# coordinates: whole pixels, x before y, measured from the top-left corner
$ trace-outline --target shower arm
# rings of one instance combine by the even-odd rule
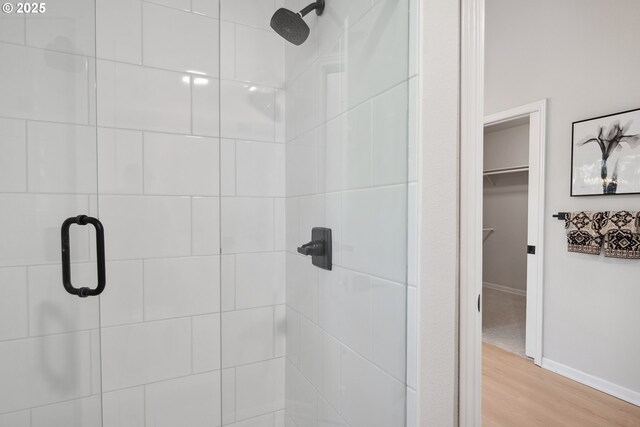
[[[323,11],[324,7],[324,0],[317,0],[304,8],[298,13],[302,18],[312,11],[315,10],[318,15],[321,15]]]

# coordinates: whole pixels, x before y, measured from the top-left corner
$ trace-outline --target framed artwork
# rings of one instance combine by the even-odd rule
[[[640,194],[640,109],[623,112],[574,122],[572,129],[572,157],[571,196],[586,196],[632,194]]]

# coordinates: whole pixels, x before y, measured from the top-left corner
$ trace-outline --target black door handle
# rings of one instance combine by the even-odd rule
[[[76,295],[82,298],[90,296],[96,296],[101,294],[105,288],[106,282],[105,254],[104,239],[104,228],[102,224],[98,219],[84,215],[68,218],[63,223],[61,229],[62,274],[63,284],[66,291],[72,295]],[[71,266],[70,259],[71,259],[69,239],[69,231],[72,224],[83,225],[91,224],[95,227],[96,233],[97,265],[97,274],[98,282],[95,289],[85,287],[77,288],[73,286],[71,279]]]

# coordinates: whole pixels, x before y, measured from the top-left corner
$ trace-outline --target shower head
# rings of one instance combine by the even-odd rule
[[[304,20],[303,17],[315,9],[317,15],[321,15],[324,9],[325,0],[317,0],[297,13],[287,9],[283,8],[278,9],[271,18],[270,26],[281,36],[288,41],[295,45],[300,45],[305,42],[309,35],[310,31],[309,27]]]

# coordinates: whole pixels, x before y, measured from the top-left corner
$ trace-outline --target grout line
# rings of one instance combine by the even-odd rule
[[[30,307],[29,300],[29,289],[30,291],[29,282],[29,269],[25,267],[24,276],[25,274],[25,284],[26,296],[25,294],[26,302],[26,310],[27,330],[27,334],[30,335],[31,331]],[[26,339],[24,338],[16,338],[19,339]]]
[[[163,257],[155,257],[143,258],[139,257],[120,259],[107,259],[107,264],[128,262],[141,261],[154,261],[173,260],[195,258],[212,258],[222,256],[218,253],[212,253],[214,254],[190,255],[175,255]],[[50,262],[52,263],[30,264],[26,265],[22,264],[12,265],[4,265],[0,266],[0,269],[5,268],[10,268],[21,267],[28,268],[51,267],[58,265],[60,262]],[[272,251],[271,250],[265,251],[247,252],[227,253],[223,255],[254,255],[261,254],[284,253],[288,251],[284,250]],[[76,261],[72,261],[72,265],[87,264],[95,264],[96,260],[88,260]],[[390,281],[387,278],[382,280]]]
[[[363,105],[369,102],[373,102],[381,96],[396,89],[404,84],[409,85],[411,78],[407,78],[390,86],[351,106],[345,110],[341,110],[340,114],[330,118],[319,121],[319,123],[308,129],[298,133],[294,136],[290,138],[286,138],[285,143],[291,143],[324,126],[330,122],[338,119],[353,111]]]
[[[399,282],[395,280],[391,279],[365,272],[359,271],[341,264],[334,263],[334,267],[339,268],[346,271],[370,278],[375,279],[391,284],[402,287],[410,287],[415,288],[415,286],[411,286],[404,282]],[[286,253],[302,258],[306,257],[295,252],[286,250]]]
[[[277,141],[278,118],[278,93],[277,95],[278,90],[277,89],[273,91],[273,118],[272,116],[273,122],[273,141]]]
[[[93,373],[94,367],[94,363],[93,338],[93,334],[94,330],[90,330],[88,334],[89,338],[89,387],[90,393],[93,393],[94,383]],[[98,320],[99,318],[99,302],[98,305]],[[100,326],[98,322],[98,330],[100,330]],[[100,390],[102,390],[102,384],[100,384]],[[100,396],[101,402],[102,407],[102,399]],[[100,337],[97,338],[100,339]],[[101,359],[101,353],[100,356]],[[101,416],[102,419],[102,413]]]
[[[29,138],[28,125],[29,121],[24,119],[24,127],[25,135],[24,133],[25,151],[25,186],[26,190],[25,193],[29,193]]]
[[[234,192],[233,197],[237,197],[238,193],[238,173],[237,169],[238,169],[237,165],[238,161],[237,156],[237,151],[238,141],[234,139],[232,143],[233,145],[234,157],[233,161],[234,169]]]
[[[146,132],[142,131],[140,137],[141,135],[141,147],[142,155],[141,162],[142,174],[141,172],[142,183],[141,194],[145,194],[145,189],[146,185],[145,180],[146,171],[145,168],[146,162],[145,158],[146,150],[145,152],[146,142]]]
[[[230,83],[237,83],[250,84],[264,89],[279,90],[286,90],[285,86],[277,86],[262,82],[243,80],[229,79],[209,74],[195,74],[185,70],[181,70],[165,68],[145,64],[143,56],[140,63],[127,62],[110,58],[105,58],[88,55],[48,49],[35,46],[31,46],[5,41],[0,41],[0,46],[5,45],[46,52],[49,52],[73,57],[77,59],[94,60],[97,70],[99,62],[115,64],[116,65],[126,65],[132,67],[142,68],[176,74],[202,77],[215,80],[218,80]],[[143,48],[141,48],[141,54],[143,54]]]
[[[95,125],[84,123],[36,119],[14,116],[8,116],[0,115],[0,119],[25,121],[35,123],[41,123],[64,126],[72,126],[120,131],[125,131],[143,133],[191,137],[206,139],[221,139],[233,140],[238,139],[234,136],[228,136],[200,134],[192,134],[181,132],[171,132],[159,130],[121,127],[117,126],[99,125]],[[245,138],[240,139],[241,142],[248,142],[283,145],[286,143],[277,141]]]
[[[284,408],[279,408],[281,409],[277,409],[265,412],[258,415],[252,415],[251,417],[245,418],[240,419],[234,418],[234,421],[229,422],[231,423],[226,423],[221,426],[224,427],[230,427],[236,424],[236,422],[240,422],[244,424],[246,422],[250,422],[258,420],[260,418],[265,417],[269,415],[275,416],[278,412],[283,411],[286,409]]]
[[[297,346],[296,350],[297,360],[297,364],[293,364],[299,368],[300,362],[300,343],[301,339],[300,330],[301,329],[300,324],[301,326],[300,317],[301,317],[299,313],[294,309],[293,311],[296,316],[297,328]]]
[[[91,398],[95,398],[99,397],[99,394],[88,393],[90,394],[83,395],[76,397],[59,401],[52,402],[44,404],[41,404],[37,406],[20,409],[0,413],[0,417],[5,415],[12,414],[25,411],[29,412],[30,418],[33,409],[37,409],[49,407],[57,405],[79,401],[85,399]]]
[[[139,63],[134,64],[138,66],[143,66],[144,62],[144,56],[145,58],[144,51],[144,18],[146,15],[143,1],[139,1],[140,17],[140,54]],[[100,59],[109,60],[104,58]],[[115,62],[117,61],[112,61]],[[122,62],[125,63],[127,62]]]
[[[234,67],[233,69],[233,73],[234,81],[237,77],[237,50],[238,52],[237,45],[237,24],[233,22],[233,49],[234,47],[233,62]]]
[[[237,22],[226,19],[221,19],[221,11],[219,5],[218,17],[212,16],[197,12],[193,11],[193,4],[192,0],[190,10],[187,10],[166,5],[147,0],[142,0],[142,3],[148,4],[152,6],[156,6],[176,11],[195,15],[213,20],[217,20],[243,26],[249,28],[262,31],[271,33],[271,30],[267,27],[260,27],[249,25],[251,24]]]
[[[145,387],[176,380],[184,379],[195,376],[199,376],[218,372],[222,374],[222,371],[231,369],[235,369],[235,367],[228,367],[230,368],[217,369],[213,369],[195,373],[195,374],[188,373],[188,374],[176,376],[177,377],[164,378],[145,383],[133,385],[128,386],[114,389],[104,390],[101,392],[104,394],[112,393],[116,392],[120,392],[137,388],[147,388]],[[240,367],[251,366],[251,365],[263,363],[275,360],[284,359],[282,358],[277,358],[273,359],[268,359],[237,366]],[[90,395],[79,397],[81,398],[90,397]],[[75,398],[68,401],[76,400]],[[48,406],[51,404],[43,405],[44,406]],[[58,401],[53,403],[59,403]]]
[[[190,199],[190,236],[189,236],[191,256],[193,257],[194,255],[194,202],[194,198],[193,195]]]
[[[200,198],[232,198],[236,196],[221,196],[214,194],[199,194],[195,193],[189,194],[166,194],[150,193],[146,194],[142,193],[102,193],[98,197],[103,198],[107,197],[114,198],[116,197],[121,198],[139,197],[144,198],[181,198],[181,199],[193,197]],[[51,192],[37,191],[29,192],[7,191],[1,191],[0,195],[25,195],[58,196],[74,196],[78,197],[85,196],[96,196],[96,193],[92,192],[78,192],[74,193],[66,192]],[[270,195],[264,196],[244,195],[237,198],[248,199],[256,199],[260,200],[271,199],[285,199],[285,196],[274,196]]]
[[[195,343],[194,338],[194,318],[192,315],[190,318],[190,353],[191,371],[191,375],[195,375],[194,368],[194,347]]]
[[[278,222],[276,218],[277,216],[276,201],[274,198],[272,201],[272,216],[273,214],[272,223],[272,251],[276,253],[277,229],[277,224]]]
[[[142,281],[141,285],[142,299],[142,308],[141,306],[142,321],[145,322],[146,320],[146,297],[145,286],[146,282],[145,277],[145,272],[146,268],[145,263],[146,265],[145,260],[139,260],[141,264],[141,270],[142,278],[141,276]],[[138,259],[137,261],[136,259],[136,264],[138,261]]]
[[[143,399],[143,415],[144,427],[148,427],[147,420],[147,389],[146,385],[142,385]],[[135,387],[139,387],[141,386],[137,386]]]
[[[278,304],[237,309],[222,312],[218,311],[212,311],[201,313],[190,314],[182,316],[170,317],[158,319],[151,319],[127,323],[100,326],[101,329],[105,330],[118,329],[137,326],[146,325],[163,322],[172,322],[189,319],[193,317],[199,317],[217,314],[224,314],[237,311],[245,311],[263,309],[286,305],[283,303]],[[79,335],[96,330],[96,328],[90,328],[86,329],[79,329],[45,334],[31,335],[3,340],[0,343],[6,343],[18,341],[72,335]],[[143,318],[145,317],[144,308],[144,303],[143,306]]]
[[[366,361],[381,372],[385,374],[390,378],[401,384],[403,387],[407,387],[406,379],[400,380],[394,375],[389,372],[384,368],[379,365],[374,361],[370,358],[366,357],[331,333],[312,320],[304,314],[288,304],[286,305],[299,315],[300,318],[303,319],[322,330],[326,335],[338,342],[341,346],[350,351],[362,359]]]
[[[300,244],[305,241],[304,240],[302,234],[302,230],[301,209],[301,201],[299,198],[297,201],[297,206],[298,226],[298,241],[296,244],[296,246]]]
[[[316,393],[317,397],[321,397],[325,402],[327,404],[339,415],[341,420],[348,426],[350,425],[344,419],[343,412],[339,410],[333,404],[325,393],[318,388],[311,379],[307,378],[307,376],[303,373],[301,368],[292,363],[294,367],[298,372],[313,388]],[[342,360],[342,354],[340,354],[340,379],[341,381]],[[341,404],[342,398],[342,389],[338,397]],[[343,384],[340,381],[339,385]]]
[[[369,347],[372,361],[375,355],[374,348],[375,335],[374,331],[375,325],[374,321],[375,317],[374,309],[375,311],[373,294],[374,292],[374,285],[370,277],[368,278],[369,290],[369,297],[371,310],[370,317],[370,323],[371,327],[370,332],[370,349]],[[406,310],[405,313],[405,329],[405,333],[407,328],[406,325]],[[404,358],[406,366],[406,349]],[[407,292],[405,290],[405,301]],[[406,373],[404,376],[406,384]],[[406,348],[406,340],[405,338],[405,350]]]
[[[375,104],[374,100],[371,100],[370,111],[370,148],[370,155],[371,157],[369,182],[371,186],[375,186],[375,156],[376,152],[375,147],[375,122],[376,124]]]
[[[190,74],[189,79],[189,83],[190,105],[190,135],[194,135],[194,100],[193,102],[194,94],[194,78]],[[218,96],[219,100],[222,97]]]
[[[237,370],[234,366],[233,370],[234,376],[234,406],[233,417],[234,421],[237,421],[237,408],[238,394],[238,390],[237,383],[238,385],[237,376]]]
[[[218,19],[218,78],[217,82],[218,88],[218,178],[218,247],[219,252],[218,263],[218,305],[219,314],[218,331],[219,351],[218,351],[220,374],[219,388],[220,398],[220,415],[219,417],[220,425],[224,423],[223,404],[224,395],[223,380],[223,372],[222,368],[223,362],[223,318],[222,314],[223,302],[223,290],[224,286],[223,263],[222,259],[223,255],[222,222],[222,200],[221,198],[223,185],[222,162],[222,148],[223,144],[222,135],[223,126],[222,119],[222,59],[221,55],[222,39],[222,22]],[[221,1],[218,1],[218,17],[221,17]],[[191,114],[193,123],[193,96],[192,99],[192,109]],[[234,258],[234,267],[235,265],[235,256]],[[192,10],[193,8],[193,0],[192,1]]]

